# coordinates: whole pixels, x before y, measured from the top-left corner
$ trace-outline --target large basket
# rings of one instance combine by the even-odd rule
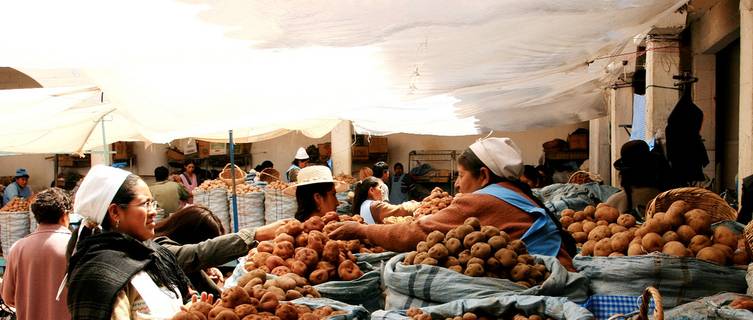
[[[727,202],[714,192],[702,188],[692,187],[685,187],[683,188],[672,189],[659,194],[648,205],[646,211],[646,219],[651,218],[654,213],[666,211],[674,201],[683,200],[689,204],[691,208],[704,209],[713,218],[713,222],[728,220],[736,220],[737,215],[737,211],[728,205]]]
[[[749,255],[753,254],[753,221],[752,219],[745,227],[743,233],[743,235],[746,241],[746,249]]]
[[[625,319],[649,320],[648,312],[650,304],[650,301],[653,297],[654,303],[653,320],[664,320],[663,301],[660,292],[656,288],[652,287],[647,287],[644,291],[641,297],[641,304],[637,315],[633,317],[626,315],[620,314],[614,315],[608,319],[610,320]]]
[[[230,165],[231,164],[227,163],[219,175],[219,179],[226,183],[229,187],[233,185],[232,173],[230,170]],[[246,173],[239,167],[235,164],[235,183],[236,185],[245,183],[245,179]]]

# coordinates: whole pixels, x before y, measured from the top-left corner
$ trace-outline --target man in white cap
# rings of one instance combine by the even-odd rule
[[[292,183],[297,182],[297,178],[298,172],[308,164],[309,156],[305,149],[300,146],[296,153],[295,157],[285,175],[287,182]]]
[[[9,203],[12,199],[17,197],[21,198],[26,199],[30,198],[33,194],[31,189],[28,185],[29,175],[25,168],[18,168],[14,176],[14,182],[11,183],[5,188],[3,196],[3,205]]]
[[[456,188],[464,194],[455,198],[449,206],[435,213],[409,223],[385,225],[363,225],[346,223],[328,235],[334,239],[368,239],[372,244],[381,246],[390,251],[403,252],[414,250],[419,242],[425,240],[427,235],[433,231],[437,230],[445,233],[462,224],[468,218],[477,218],[481,224],[493,226],[506,233],[513,239],[520,239],[525,243],[530,253],[557,257],[566,268],[573,270],[572,257],[575,248],[571,238],[563,241],[569,234],[560,227],[559,223],[532,194],[530,188],[519,180],[523,168],[522,155],[516,145],[508,138],[490,138],[476,142],[463,152],[458,159]]]

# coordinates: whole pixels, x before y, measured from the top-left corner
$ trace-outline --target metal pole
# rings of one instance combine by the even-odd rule
[[[107,144],[105,130],[105,123],[104,116],[99,120],[101,121],[103,149],[103,155],[104,161],[107,166],[111,165],[110,154],[109,145]]]
[[[237,203],[236,188],[235,163],[234,152],[233,131],[229,129],[229,147],[231,167],[232,190],[232,195],[231,200],[232,198],[233,218],[233,228],[234,232],[237,232],[239,228],[238,221],[238,214]]]

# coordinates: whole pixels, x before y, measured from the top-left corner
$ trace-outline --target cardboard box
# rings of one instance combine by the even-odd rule
[[[112,157],[115,159],[127,159],[131,157],[133,153],[133,148],[132,147],[133,143],[131,142],[118,141],[118,142],[113,143],[113,148],[115,152],[114,156]]]
[[[166,152],[166,156],[168,160],[181,162],[185,160],[185,155],[176,150],[172,149],[168,149]]]
[[[74,165],[74,161],[72,157],[69,155],[57,155],[58,165],[60,167],[71,167]]]
[[[355,146],[353,147],[352,148],[352,159],[355,160],[368,160],[369,158],[369,151],[368,147],[364,146]]]
[[[227,153],[227,144],[225,143],[210,143],[209,150],[209,155],[226,155]]]
[[[183,154],[192,154],[197,152],[198,150],[196,141],[193,139],[187,139],[184,146],[183,150]]]
[[[371,153],[387,153],[388,151],[387,137],[372,137],[369,143],[368,148],[368,152]]]
[[[209,157],[210,153],[210,144],[209,142],[197,140],[197,144],[198,148],[199,158],[203,159]]]

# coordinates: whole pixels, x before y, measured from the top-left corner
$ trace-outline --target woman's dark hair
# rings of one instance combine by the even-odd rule
[[[309,159],[295,159],[290,163],[299,167],[300,167],[300,163],[303,162],[311,160]]]
[[[166,219],[159,222],[155,228],[155,236],[165,236],[176,242],[183,244],[195,244],[222,235],[225,231],[219,219],[206,207],[199,205],[193,205],[182,209],[172,214]]]
[[[381,161],[373,165],[372,169],[373,171],[373,175],[376,177],[381,179],[384,173],[384,172],[389,170],[389,167],[385,162]]]
[[[299,186],[296,189],[296,198],[298,207],[295,216],[296,219],[300,221],[304,221],[314,212],[319,210],[315,201],[314,196],[316,193],[325,198],[327,193],[334,190],[334,183],[330,182],[324,183],[317,183]]]
[[[191,164],[194,164],[195,166],[195,163],[193,159],[186,159],[185,161],[184,159],[183,166],[184,168]]]
[[[379,183],[377,179],[373,176],[365,179],[356,183],[354,189],[354,195],[352,209],[352,214],[360,214],[360,208],[364,201],[368,200],[368,193],[370,189],[374,187],[378,187]]]
[[[64,215],[72,209],[72,203],[70,198],[61,188],[50,188],[37,194],[34,201],[31,205],[31,210],[37,222],[41,224],[57,224]]]
[[[474,177],[479,177],[482,168],[486,167],[489,171],[490,179],[489,184],[492,184],[502,182],[507,182],[512,184],[523,192],[527,196],[534,201],[536,205],[544,209],[546,213],[557,227],[562,240],[562,244],[570,256],[574,256],[576,253],[576,248],[575,241],[568,231],[564,230],[558,218],[551,213],[539,198],[533,195],[530,186],[529,186],[518,179],[509,179],[497,176],[475,155],[471,149],[466,149],[458,158],[458,163]]]

